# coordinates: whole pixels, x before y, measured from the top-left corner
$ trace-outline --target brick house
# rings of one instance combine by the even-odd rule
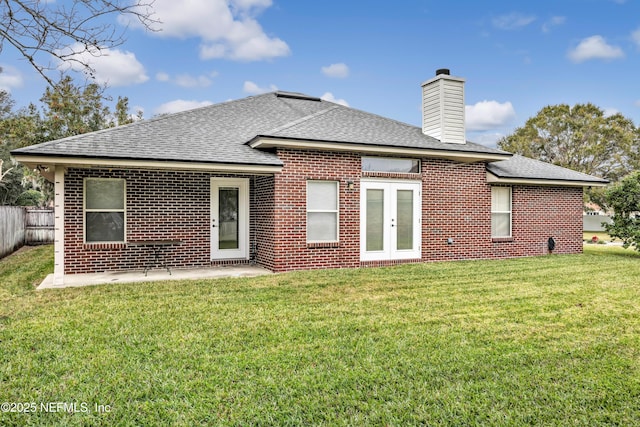
[[[255,262],[274,271],[372,266],[441,260],[505,258],[548,254],[552,237],[554,253],[579,253],[582,249],[583,186],[605,186],[605,180],[466,141],[464,129],[464,80],[442,70],[422,85],[423,124],[420,128],[299,93],[276,92],[228,102],[15,150],[11,154],[55,183],[56,231],[54,284],[62,285],[67,274],[144,269],[149,261],[149,245],[161,245],[169,268],[189,268],[234,263]]]

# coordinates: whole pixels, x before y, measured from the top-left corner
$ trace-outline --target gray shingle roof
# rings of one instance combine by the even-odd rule
[[[159,117],[127,125],[53,141],[16,150],[15,154],[63,157],[101,158],[265,165],[282,165],[281,161],[272,153],[251,148],[245,144],[258,135],[309,140],[357,143],[386,146],[447,150],[460,152],[503,153],[497,150],[476,144],[444,144],[433,138],[422,134],[420,128],[302,94],[287,92],[276,92],[246,98]]]
[[[582,182],[598,184],[607,184],[607,180],[592,176],[548,163],[518,155],[513,155],[510,159],[489,163],[487,166],[487,170],[494,175],[500,178],[543,180]]]
[[[469,142],[465,144],[451,144],[443,143],[433,137],[423,134],[421,128],[366,112],[336,104],[331,106],[311,116],[305,117],[281,127],[261,134],[261,136],[279,137],[283,138],[337,142],[409,148],[423,148],[456,152],[474,152],[492,154],[506,152]]]
[[[448,151],[453,153],[510,154],[503,151],[470,142],[466,144],[447,144],[423,134],[421,128],[298,93],[288,92],[274,92],[163,116],[127,125],[53,141],[16,150],[12,153],[27,156],[122,159],[272,166],[281,166],[282,162],[274,153],[249,147],[248,142],[257,137],[276,138],[372,145],[377,146]],[[542,179],[607,183],[604,180],[520,156],[514,156],[510,159],[487,164],[488,171],[501,178]]]

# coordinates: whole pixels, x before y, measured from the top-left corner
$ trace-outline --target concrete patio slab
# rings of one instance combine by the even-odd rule
[[[185,280],[208,279],[230,277],[251,277],[269,274],[273,274],[271,271],[262,267],[253,265],[236,265],[234,266],[224,266],[207,268],[191,269],[177,269],[171,270],[171,274],[165,270],[153,270],[148,272],[146,276],[143,271],[121,272],[111,272],[87,274],[81,274],[65,275],[63,285],[54,285],[53,274],[48,275],[36,289],[38,290],[47,289],[57,289],[69,287],[77,287],[102,284],[117,283],[126,283],[160,281],[171,280]]]

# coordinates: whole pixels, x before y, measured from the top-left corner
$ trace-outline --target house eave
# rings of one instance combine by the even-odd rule
[[[262,174],[273,174],[281,171],[283,166],[275,165],[269,165],[230,163],[194,162],[189,161],[159,160],[126,159],[120,158],[100,158],[57,156],[34,155],[14,152],[13,156],[16,160],[30,168],[37,169],[60,166],[66,167],[87,168],[103,167],[108,168],[133,168],[161,170],[169,170],[192,171],[237,173]]]
[[[346,152],[356,152],[368,154],[396,155],[411,156],[445,159],[468,163],[484,161],[488,162],[504,160],[510,158],[512,154],[506,153],[486,153],[470,151],[442,150],[437,149],[404,147],[381,145],[314,140],[279,138],[264,136],[258,136],[247,143],[253,149],[283,148],[316,150]]]
[[[505,177],[499,177],[487,171],[486,176],[487,183],[492,184],[517,185],[544,186],[582,187],[604,187],[608,184],[606,182],[592,181],[568,180],[533,178]]]

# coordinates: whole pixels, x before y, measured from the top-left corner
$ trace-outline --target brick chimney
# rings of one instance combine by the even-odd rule
[[[466,144],[465,124],[464,78],[450,76],[450,69],[438,69],[434,78],[422,83],[422,132],[439,140],[444,143],[461,144]]]

